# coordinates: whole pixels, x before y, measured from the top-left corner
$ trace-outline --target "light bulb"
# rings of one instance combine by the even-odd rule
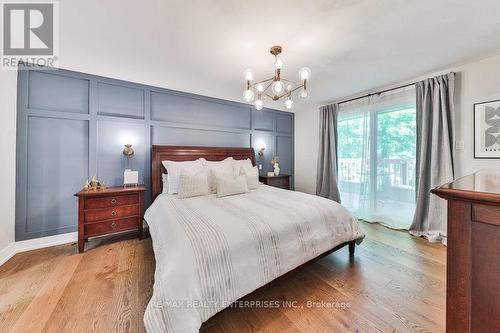
[[[247,102],[251,102],[253,100],[254,96],[254,92],[252,90],[248,89],[249,90],[245,90],[243,96],[245,101]]]
[[[253,73],[251,69],[247,69],[245,72],[245,80],[248,81],[253,81],[254,75],[253,77]]]
[[[306,67],[304,67],[299,70],[299,76],[301,80],[305,80],[309,79],[309,78],[311,74],[311,70],[308,68]]]
[[[293,106],[293,101],[291,99],[287,99],[284,104],[286,109],[291,109]]]
[[[281,93],[282,93],[284,86],[283,88],[283,83],[280,81],[275,81],[272,86],[272,88],[273,92],[277,95]]]
[[[303,89],[300,93],[299,95],[300,99],[304,100],[308,100],[309,98],[309,94],[307,90]]]
[[[275,66],[276,69],[282,69],[283,66],[283,62],[280,57],[276,57]]]
[[[259,93],[264,91],[264,85],[261,83],[260,83],[256,85],[256,89]]]
[[[256,100],[255,99],[254,105],[256,110],[262,110],[263,106],[263,102],[260,98]]]
[[[293,86],[290,82],[286,87],[286,91],[290,92],[291,91],[293,90]]]

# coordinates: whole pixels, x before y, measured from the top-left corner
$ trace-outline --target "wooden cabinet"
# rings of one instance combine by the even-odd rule
[[[142,237],[144,195],[145,190],[145,186],[136,186],[132,187],[112,187],[105,190],[91,191],[81,191],[74,195],[78,197],[79,203],[78,236],[78,249],[81,254],[84,250],[84,241],[90,237],[99,236],[125,231],[137,229],[140,238]]]
[[[479,333],[500,332],[500,171],[490,170],[482,170],[470,176],[464,177],[435,189],[431,191],[448,201],[447,286],[446,331],[452,333],[468,332]]]
[[[284,189],[290,190],[290,175],[282,174],[278,175],[280,176],[271,176],[263,175],[259,176],[259,181],[267,185],[276,187]]]

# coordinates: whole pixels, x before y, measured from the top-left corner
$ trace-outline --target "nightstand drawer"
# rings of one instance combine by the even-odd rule
[[[101,209],[97,209],[87,210],[84,212],[85,216],[85,223],[119,218],[132,216],[139,215],[139,205],[129,205],[127,206],[121,206],[109,208]]]
[[[138,224],[138,217],[127,218],[123,219],[92,223],[88,223],[84,225],[84,231],[86,236],[96,236],[115,232],[128,230],[132,229],[137,228]]]
[[[285,189],[289,189],[289,182],[288,178],[276,178],[274,179],[270,179],[269,184],[269,185],[280,188]]]
[[[111,196],[96,198],[90,198],[85,201],[85,209],[89,209],[104,208],[118,206],[134,204],[138,203],[138,194],[133,194],[129,195]]]
[[[259,181],[262,182],[267,185],[283,189],[290,190],[290,175],[269,176],[265,175],[260,175],[259,177]]]
[[[287,180],[283,178],[270,178],[269,183],[269,185],[276,186],[282,186],[286,184],[284,183],[288,181]]]

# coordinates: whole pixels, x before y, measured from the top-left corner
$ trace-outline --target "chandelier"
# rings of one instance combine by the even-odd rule
[[[281,77],[281,71],[283,67],[283,62],[279,55],[282,50],[282,46],[274,46],[270,48],[270,53],[275,56],[274,69],[274,74],[271,78],[259,81],[254,83],[254,74],[252,70],[245,70],[246,88],[243,95],[245,101],[249,103],[253,102],[254,106],[256,110],[262,110],[264,105],[263,98],[269,98],[276,101],[277,100],[284,99],[284,105],[286,109],[292,109],[294,103],[292,99],[292,94],[299,90],[299,99],[306,100],[310,97],[307,88],[307,81],[311,74],[310,69],[306,67],[300,68],[299,73],[300,83],[294,83],[294,82]]]

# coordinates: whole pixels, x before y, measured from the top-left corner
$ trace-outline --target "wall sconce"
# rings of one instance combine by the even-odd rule
[[[266,147],[265,143],[262,141],[258,141],[260,142],[256,142],[256,149],[258,150],[258,154],[259,156],[263,156],[264,152],[264,151]]]
[[[134,151],[135,153],[134,149],[133,149],[131,144],[125,144],[125,148],[123,150],[123,155],[124,155],[128,157],[132,157],[130,156],[134,155]]]

